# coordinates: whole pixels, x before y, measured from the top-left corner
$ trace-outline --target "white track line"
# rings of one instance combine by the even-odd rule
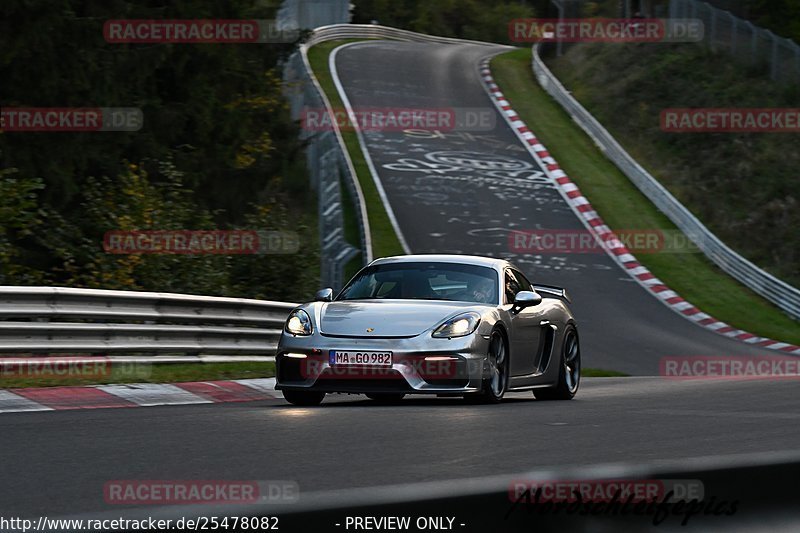
[[[358,124],[357,118],[341,83],[335,63],[336,57],[339,51],[348,47],[365,44],[362,42],[355,42],[342,45],[336,48],[330,53],[329,60],[329,69],[334,83],[351,122],[355,131],[363,154],[382,202],[398,239],[402,247],[405,254],[411,254],[411,251],[397,221],[368,150],[364,137]]]
[[[173,405],[198,404],[205,403],[215,403],[171,384],[143,384],[117,385],[104,385],[96,387],[111,395],[127,400],[140,406]]]
[[[0,390],[0,413],[20,412],[43,411],[51,411],[54,409],[51,408],[5,390]]]

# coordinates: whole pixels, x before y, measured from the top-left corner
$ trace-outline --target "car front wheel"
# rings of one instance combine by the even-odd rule
[[[482,392],[474,396],[470,395],[466,398],[472,400],[477,400],[482,403],[497,403],[501,401],[505,393],[508,384],[509,366],[509,360],[508,351],[504,335],[499,329],[495,329],[491,334],[484,372]]]

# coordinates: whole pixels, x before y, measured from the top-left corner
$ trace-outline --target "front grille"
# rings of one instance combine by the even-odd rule
[[[306,360],[283,358],[285,357],[277,357],[277,380],[279,383],[284,382],[299,382],[305,379],[301,366]]]
[[[404,379],[401,377],[397,379],[338,379],[334,378],[318,380],[314,386],[314,390],[322,390],[332,392],[352,392],[356,393],[369,392],[413,392],[413,390]]]
[[[391,336],[371,335],[333,334],[322,332],[319,333],[324,337],[337,338],[367,339],[373,340],[376,339],[384,339],[388,340],[397,339],[407,339],[416,337],[418,335]]]
[[[438,379],[430,378],[425,380],[428,384],[439,387],[462,388],[468,386],[470,380],[466,379]]]
[[[427,383],[435,386],[459,388],[465,387],[469,384],[468,363],[465,359],[453,359],[448,361],[434,362],[421,361],[416,364],[421,378]]]

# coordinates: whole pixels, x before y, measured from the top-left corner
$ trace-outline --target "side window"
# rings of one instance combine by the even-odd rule
[[[521,289],[520,283],[517,279],[514,274],[511,270],[506,270],[504,283],[505,299],[507,304],[513,303],[514,299],[516,295]]]
[[[521,272],[517,270],[512,270],[515,276],[519,282],[522,290],[528,291],[533,290],[532,284]]]

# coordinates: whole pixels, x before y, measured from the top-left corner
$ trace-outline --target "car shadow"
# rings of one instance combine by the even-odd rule
[[[548,403],[537,401],[532,394],[528,397],[517,396],[505,398],[498,404],[483,404],[473,400],[469,400],[459,397],[445,398],[421,396],[417,397],[409,396],[399,401],[392,403],[382,403],[363,397],[359,398],[360,395],[352,395],[348,398],[346,394],[339,398],[335,397],[341,395],[330,395],[318,406],[312,408],[317,409],[324,408],[329,409],[353,407],[386,408],[439,407],[450,407],[454,406],[496,408],[506,404],[535,403]],[[270,406],[278,408],[297,408],[287,403]]]

